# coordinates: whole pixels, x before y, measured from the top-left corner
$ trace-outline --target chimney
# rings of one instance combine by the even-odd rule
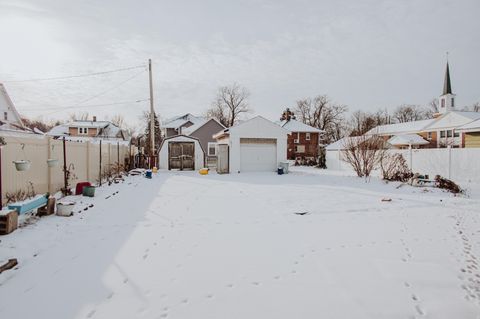
[[[96,122],[97,121],[97,117],[95,116],[93,116],[93,122]]]

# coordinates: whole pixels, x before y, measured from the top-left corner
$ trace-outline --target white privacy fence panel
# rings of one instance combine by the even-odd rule
[[[2,147],[1,167],[2,171],[2,199],[5,204],[5,194],[27,189],[32,184],[36,193],[57,192],[64,186],[63,161],[63,141],[41,136],[18,137],[10,136],[3,136],[7,145]],[[100,172],[100,143],[66,141],[66,163],[73,175],[69,185],[73,188],[78,181],[87,181],[98,184]],[[130,146],[124,145],[111,144],[103,142],[102,147],[102,172],[117,167],[117,160],[123,166],[128,159],[130,154]],[[31,162],[31,168],[26,171],[17,171],[13,163],[17,160],[27,160]],[[58,166],[48,167],[46,159],[58,159]]]
[[[389,153],[399,153],[403,155],[411,169],[414,173],[427,174],[432,178],[436,175],[440,175],[458,182],[471,182],[480,183],[480,148],[440,148],[436,149],[388,150]],[[343,160],[342,151],[327,151],[326,154],[327,169],[338,170],[352,170],[351,166]]]

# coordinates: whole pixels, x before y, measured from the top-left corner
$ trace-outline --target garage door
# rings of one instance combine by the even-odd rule
[[[276,148],[276,139],[246,139],[242,138],[240,141],[240,168],[241,172],[256,171],[275,171],[277,167],[277,162],[276,157],[277,153]]]

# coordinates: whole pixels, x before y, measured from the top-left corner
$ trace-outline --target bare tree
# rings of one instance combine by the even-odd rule
[[[320,95],[313,98],[306,98],[297,101],[295,112],[300,120],[304,123],[311,126],[326,131],[321,137],[321,142],[328,144],[338,139],[340,135],[343,135],[345,126],[343,125],[345,118],[344,116],[348,109],[347,105],[335,104],[325,95]]]
[[[439,103],[438,98],[433,98],[430,102],[428,106],[429,106],[430,110],[427,112],[432,115],[436,113],[439,113]],[[433,116],[428,116],[431,117]]]
[[[127,125],[126,124],[124,116],[120,114],[115,114],[117,115],[113,115],[110,119],[111,124],[112,123],[120,128],[126,128]]]
[[[89,113],[87,112],[80,112],[78,113],[73,113],[69,114],[69,119],[72,121],[87,121],[89,118]]]
[[[416,105],[402,105],[397,107],[393,115],[397,122],[401,123],[414,121],[423,120],[428,118],[428,110],[420,106]]]
[[[362,136],[351,137],[347,137],[344,144],[343,159],[352,166],[358,177],[369,177],[373,169],[375,169],[380,163],[382,158],[384,158],[385,148],[384,149],[385,143],[381,137],[376,136],[372,136],[360,135]]]
[[[249,91],[244,87],[242,87],[236,83],[229,86],[224,86],[219,88],[216,98],[211,107],[206,113],[208,117],[214,117],[221,122],[224,126],[229,127],[233,126],[239,119],[243,113],[247,113],[251,111],[247,101],[250,95]]]
[[[364,134],[376,127],[382,125],[391,124],[392,120],[391,117],[386,109],[380,110],[374,113],[370,113],[361,111],[357,111],[352,114],[350,121],[351,132],[350,135],[353,136],[359,136]]]
[[[472,106],[467,106],[462,109],[465,111],[476,112],[480,112],[480,102],[477,102],[471,105]]]

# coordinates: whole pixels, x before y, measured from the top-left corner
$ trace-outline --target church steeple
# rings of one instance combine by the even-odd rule
[[[451,84],[449,68],[449,64],[447,60],[447,62],[445,74],[444,85],[443,90],[443,94],[441,95],[452,94]]]
[[[450,75],[448,57],[446,67],[444,81],[443,92],[439,99],[440,104],[439,107],[439,113],[442,114],[455,110],[455,94],[452,93],[452,92]]]

